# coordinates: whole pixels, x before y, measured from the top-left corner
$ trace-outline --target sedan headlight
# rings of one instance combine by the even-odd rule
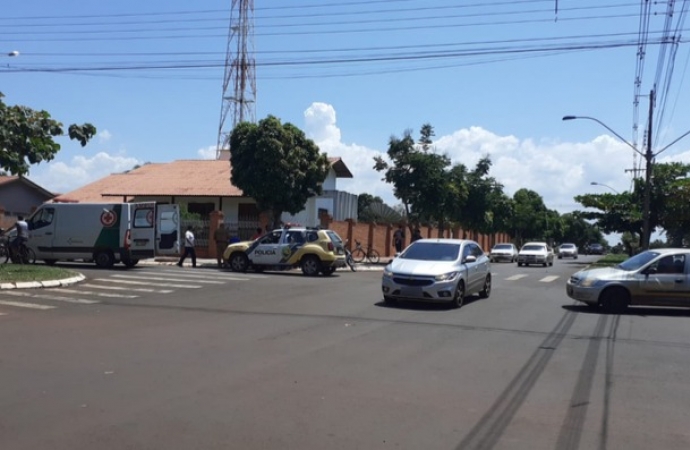
[[[583,287],[587,288],[595,286],[599,284],[601,280],[600,280],[596,278],[586,278],[580,282],[580,286]]]
[[[438,281],[445,281],[454,279],[457,276],[458,272],[449,272],[447,273],[435,276],[435,280]]]
[[[393,273],[389,266],[386,266],[383,271],[383,276],[389,278],[391,278],[393,275]]]

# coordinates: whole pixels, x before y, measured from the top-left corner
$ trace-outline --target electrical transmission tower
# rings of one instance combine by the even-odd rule
[[[220,155],[221,150],[228,150],[230,136],[233,129],[238,123],[245,121],[255,122],[256,82],[253,36],[254,32],[254,0],[232,0],[223,84],[222,101],[220,120],[217,144],[217,159]]]

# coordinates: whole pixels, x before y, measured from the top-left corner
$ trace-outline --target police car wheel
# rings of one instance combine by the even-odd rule
[[[249,262],[247,256],[243,253],[237,253],[233,254],[230,258],[229,263],[232,271],[239,272],[246,272],[249,266]]]
[[[301,268],[304,275],[311,276],[317,276],[321,269],[321,264],[319,260],[316,256],[312,255],[308,255],[302,259],[301,264]]]

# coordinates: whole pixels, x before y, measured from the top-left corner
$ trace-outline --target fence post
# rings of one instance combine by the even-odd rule
[[[221,211],[213,211],[210,213],[209,236],[208,243],[208,247],[207,251],[210,258],[217,258],[217,247],[216,242],[214,238],[215,232],[223,223],[224,216]]]

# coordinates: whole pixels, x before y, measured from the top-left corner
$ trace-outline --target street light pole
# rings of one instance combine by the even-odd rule
[[[650,225],[650,215],[652,168],[654,155],[652,152],[652,121],[654,101],[654,92],[653,89],[650,93],[647,145],[648,146],[644,155],[646,161],[645,180],[644,202],[643,207],[643,221],[642,240],[641,244],[643,250],[648,250],[649,248],[651,234]]]

